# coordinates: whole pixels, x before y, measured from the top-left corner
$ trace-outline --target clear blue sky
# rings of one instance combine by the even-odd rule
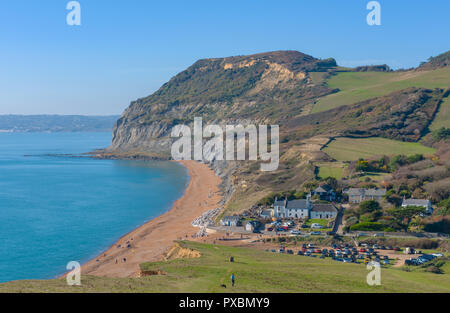
[[[386,63],[395,68],[418,66],[421,61],[450,49],[449,35],[450,31],[450,1],[380,0],[382,7],[382,25],[369,27],[366,22],[368,0],[296,0],[292,1],[234,0],[184,0],[180,1],[126,0],[80,0],[82,8],[82,25],[71,27],[66,24],[66,0],[27,1],[23,0],[1,0],[0,8],[0,114],[39,114],[43,113],[66,114],[120,114],[132,100],[151,94],[174,75],[201,58],[249,54],[267,51],[293,49],[321,58],[334,57],[340,65],[350,66]]]

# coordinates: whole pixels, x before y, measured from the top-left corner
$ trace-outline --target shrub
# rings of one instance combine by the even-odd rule
[[[450,234],[450,219],[446,218],[442,218],[441,220],[435,222],[429,223],[424,226],[424,230],[428,232],[437,232],[441,233]]]
[[[359,223],[351,226],[350,229],[352,231],[382,231],[385,229],[385,225],[381,224],[383,223],[375,222],[362,222],[364,223]]]
[[[433,131],[432,135],[433,139],[437,141],[444,140],[450,138],[450,128],[445,128],[443,127],[437,130]]]
[[[371,213],[376,211],[381,210],[381,208],[380,204],[376,201],[372,200],[367,200],[369,201],[363,201],[359,206],[358,213],[362,215],[362,214]]]
[[[423,160],[424,158],[425,157],[421,154],[414,154],[416,155],[412,155],[408,157],[408,163],[411,164],[416,163]]]

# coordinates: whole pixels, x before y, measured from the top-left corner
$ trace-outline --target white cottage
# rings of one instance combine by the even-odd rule
[[[293,200],[290,201],[286,199],[282,200],[275,199],[274,206],[274,216],[277,218],[300,218],[305,219],[309,218],[309,213],[312,208],[312,203],[309,199],[305,199]]]
[[[426,209],[427,214],[432,214],[433,212],[433,208],[430,200],[418,199],[404,199],[402,203],[402,207],[414,206],[415,207],[422,207]]]

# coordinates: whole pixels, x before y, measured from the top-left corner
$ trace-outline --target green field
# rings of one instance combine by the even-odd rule
[[[370,178],[371,181],[380,182],[387,179],[390,175],[385,173],[367,172],[366,172],[364,176],[360,176],[359,179],[360,181],[364,181],[368,178]]]
[[[435,149],[424,146],[419,143],[404,142],[377,137],[369,138],[353,138],[341,137],[334,140],[322,150],[330,156],[339,161],[352,161],[357,160],[360,158],[368,158],[373,156],[392,155],[397,155],[402,154],[407,155],[419,154],[430,155],[435,153]]]
[[[439,274],[416,272],[405,272],[399,269],[381,269],[381,286],[369,286],[366,282],[366,277],[369,272],[363,265],[341,263],[327,259],[322,259],[283,254],[277,254],[254,249],[229,247],[186,242],[181,245],[201,252],[201,258],[191,259],[179,259],[166,262],[144,264],[142,267],[146,270],[162,271],[166,274],[141,278],[116,279],[108,278],[82,277],[82,287],[68,287],[64,280],[36,281],[23,281],[4,284],[0,285],[0,292],[195,292],[242,292],[246,293],[265,292],[384,292],[450,292],[450,273]],[[230,276],[233,272],[236,277],[236,288],[230,288]],[[228,261],[231,255],[235,257],[234,264]],[[222,288],[220,284],[226,284],[228,289]]]
[[[327,83],[330,88],[337,88],[341,90],[338,93],[329,95],[319,100],[312,109],[311,113],[315,113],[329,110],[344,105],[349,105],[361,101],[389,94],[395,91],[411,87],[438,88],[448,88],[450,85],[450,66],[432,71],[390,72],[341,72],[329,79]]]
[[[315,166],[317,166],[319,170],[318,171],[318,178],[320,179],[324,179],[328,177],[333,177],[337,179],[341,179],[343,175],[346,166],[344,163],[340,162],[323,162],[321,163],[315,163]]]
[[[327,227],[329,222],[327,219],[308,219],[305,223],[306,225],[310,225],[315,224],[313,223],[319,224],[324,227]]]
[[[429,128],[433,131],[439,129],[443,127],[448,128],[450,128],[450,97],[448,97],[444,99],[444,100],[441,104],[438,112],[433,122],[430,126]]]

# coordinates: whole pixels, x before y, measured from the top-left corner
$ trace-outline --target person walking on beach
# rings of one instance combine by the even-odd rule
[[[235,276],[233,273],[231,276],[232,287],[234,287],[235,283]]]

